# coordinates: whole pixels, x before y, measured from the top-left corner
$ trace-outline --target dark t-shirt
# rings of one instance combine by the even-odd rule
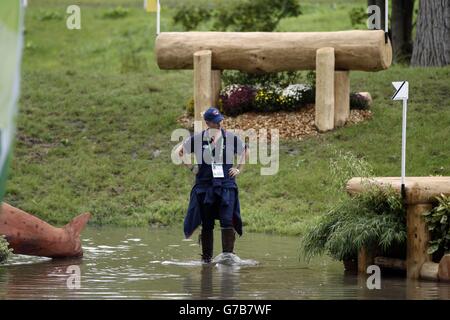
[[[222,163],[224,174],[224,180],[234,180],[234,176],[233,178],[229,176],[229,170],[232,168],[235,155],[241,155],[247,147],[241,139],[232,132],[222,129],[222,137],[218,140],[216,144],[210,143],[212,149],[212,158],[208,145],[208,140],[209,138],[207,130],[201,132],[190,137],[183,142],[183,147],[186,153],[189,154],[194,153],[196,158],[197,163],[199,166],[199,171],[196,177],[196,182],[206,182],[213,179],[212,168],[211,164],[213,159],[215,163]],[[222,146],[222,153],[217,150],[219,146]]]

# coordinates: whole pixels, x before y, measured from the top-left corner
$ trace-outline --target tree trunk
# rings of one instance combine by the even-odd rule
[[[412,24],[413,16],[414,0],[393,0],[392,5],[392,17],[391,21],[392,25],[391,27],[392,33],[393,55],[395,62],[405,61],[409,61],[411,57],[412,51]]]
[[[426,67],[435,66],[444,66],[450,64],[450,1],[446,0],[421,0],[417,25],[416,39],[415,39],[411,63],[412,66]]]

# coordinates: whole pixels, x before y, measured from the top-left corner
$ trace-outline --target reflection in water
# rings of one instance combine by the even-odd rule
[[[193,241],[183,240],[180,229],[157,229],[135,228],[131,229],[111,228],[89,228],[83,235],[85,258],[76,260],[52,260],[43,258],[15,256],[5,265],[0,266],[0,299],[197,299],[450,299],[450,284],[420,281],[408,281],[404,278],[388,276],[382,273],[382,290],[368,290],[366,286],[367,276],[345,275],[341,264],[323,256],[308,264],[298,259],[299,242],[297,238],[258,234],[247,234],[237,241],[236,250],[243,261],[258,261],[259,265],[248,265],[232,266],[220,264],[200,264],[199,259],[200,247]],[[71,290],[67,286],[68,274],[66,269],[73,264],[81,269],[81,288]],[[220,237],[216,237],[216,248],[220,248]]]

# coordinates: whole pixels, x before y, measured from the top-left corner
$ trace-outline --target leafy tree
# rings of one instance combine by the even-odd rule
[[[269,32],[275,30],[281,20],[288,17],[295,17],[301,14],[300,6],[296,0],[242,0],[238,1],[228,1],[218,3],[213,9],[204,7],[198,4],[185,4],[179,7],[173,19],[175,24],[181,24],[187,30],[194,30],[203,22],[213,21],[213,29],[219,31],[264,31]]]

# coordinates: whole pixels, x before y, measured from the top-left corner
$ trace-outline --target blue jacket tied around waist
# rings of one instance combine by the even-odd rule
[[[214,202],[215,196],[219,196],[223,205],[230,205],[234,202],[233,217],[233,224],[236,231],[242,237],[242,222],[240,214],[240,206],[237,186],[234,181],[219,179],[212,179],[212,182],[208,183],[196,183],[191,191],[188,211],[184,221],[184,229],[185,237],[187,238],[191,237],[195,230],[202,223],[201,214],[201,204],[199,204],[197,194],[206,193],[205,197],[204,204],[211,204]],[[235,201],[231,201],[230,197],[235,196]]]

